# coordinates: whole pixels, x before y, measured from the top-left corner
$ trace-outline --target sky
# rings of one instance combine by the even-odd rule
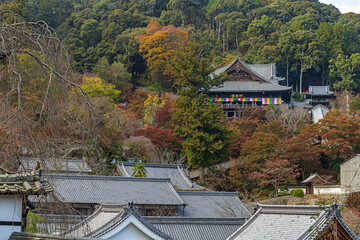
[[[351,12],[360,13],[360,0],[319,0],[319,2],[330,4],[332,4],[336,7],[343,13]]]

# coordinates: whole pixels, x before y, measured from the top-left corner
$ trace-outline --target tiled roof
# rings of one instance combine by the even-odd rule
[[[206,218],[203,219],[195,218],[169,217],[144,217],[146,221],[159,230],[163,232],[171,237],[175,240],[224,240],[227,238],[241,226],[245,223],[245,219],[233,218],[222,219]]]
[[[169,179],[141,178],[132,178],[113,176],[101,176],[79,175],[47,175],[49,181],[54,189],[54,194],[61,200],[68,203],[95,203],[118,204],[124,204],[129,202],[133,202],[137,204],[158,205],[183,205],[184,202],[174,189]]]
[[[208,91],[212,92],[210,93],[225,92],[230,92],[228,93],[237,92],[256,92],[271,91],[275,92],[276,91],[290,91],[292,87],[287,87],[279,85],[272,83],[265,82],[245,81],[227,81],[223,83],[218,87],[214,87]]]
[[[10,236],[9,240],[92,240],[96,238],[92,238],[74,237],[59,236],[51,235],[47,235],[31,233],[19,232],[15,232]]]
[[[21,164],[19,169],[23,170],[31,170],[36,166],[38,161],[40,163],[44,172],[61,173],[89,173],[93,171],[91,169],[85,160],[58,159],[38,158],[19,157],[20,164]]]
[[[270,80],[274,79],[275,80],[283,80],[286,78],[277,77],[276,74],[276,67],[275,63],[271,64],[247,64],[247,66],[265,78]]]
[[[284,239],[288,240],[307,239],[316,239],[323,230],[330,225],[332,219],[336,218],[353,239],[358,239],[354,233],[352,233],[342,221],[338,210],[336,206],[308,206],[262,205],[259,204],[257,212],[227,240],[241,240],[250,239],[254,240],[273,239]]]
[[[332,92],[329,90],[329,86],[309,86],[309,91],[305,93],[308,95],[317,96],[330,96],[334,94],[334,92]]]
[[[310,183],[314,181],[316,179],[318,179],[322,182],[326,183],[328,182],[317,174],[319,173],[314,173],[312,174],[307,178],[300,183]]]
[[[310,110],[312,111],[312,115],[314,123],[316,123],[320,120],[323,119],[326,114],[329,110],[328,108],[320,104],[319,104],[315,106]]]
[[[239,200],[237,192],[209,192],[179,191],[178,193],[187,205],[184,210],[184,217],[197,218],[250,218],[251,214],[244,204]]]
[[[104,235],[112,230],[118,226],[123,222],[131,215],[138,219],[144,226],[152,232],[164,239],[170,240],[172,238],[155,228],[143,219],[137,211],[135,206],[131,203],[126,205],[102,205],[90,216],[86,219],[63,234],[69,236],[87,236],[91,237],[100,238]]]
[[[145,165],[146,172],[146,177],[153,178],[169,178],[176,189],[186,190],[201,189],[203,188],[195,184],[189,179],[184,171],[183,167],[181,165],[173,164],[168,164],[146,163],[141,163],[141,164]],[[119,162],[117,168],[120,172],[122,176],[127,177],[131,177],[132,173],[132,169],[133,169],[135,165],[139,164],[139,163]]]
[[[293,206],[271,205],[258,205],[258,211],[237,231],[228,239],[235,240],[252,239],[252,240],[275,239],[282,239],[293,240],[297,239],[309,229],[316,221],[316,216],[319,215],[320,217],[325,214],[326,211],[317,206]]]
[[[34,169],[33,171],[29,172],[22,172],[15,174],[4,174],[0,175],[0,194],[14,194],[35,195],[42,195],[51,192],[52,188],[46,179],[42,179],[40,171]]]

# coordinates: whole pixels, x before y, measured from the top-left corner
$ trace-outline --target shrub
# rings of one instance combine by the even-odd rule
[[[298,197],[303,197],[304,195],[304,193],[302,189],[298,188],[290,191],[290,195]]]
[[[348,208],[359,209],[360,209],[360,192],[354,192],[352,193],[348,196],[346,200],[346,204]]]

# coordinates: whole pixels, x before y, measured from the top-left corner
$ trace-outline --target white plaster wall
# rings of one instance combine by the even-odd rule
[[[10,236],[13,232],[21,232],[21,226],[0,226],[0,240],[8,240]]]
[[[110,239],[119,240],[154,240],[148,236],[138,229],[134,224],[130,223],[123,229],[118,233],[110,238]]]
[[[0,221],[2,221],[21,222],[22,218],[21,219],[22,211],[22,200],[18,197],[14,196],[8,197],[1,196],[0,199]],[[9,237],[14,231],[19,232],[21,231],[21,226],[0,226],[0,240],[8,240]]]
[[[343,192],[340,185],[338,186],[330,187],[314,186],[314,194],[343,194]]]
[[[0,199],[0,221],[16,221],[21,222],[22,208],[22,200],[18,197],[5,197],[1,196]]]

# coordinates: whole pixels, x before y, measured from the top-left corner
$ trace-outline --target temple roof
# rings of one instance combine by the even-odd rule
[[[294,206],[284,205],[262,205],[258,204],[258,209],[254,215],[227,240],[241,240],[250,239],[254,240],[273,239],[285,239],[289,240],[304,239],[316,239],[319,234],[331,224],[331,220],[335,218],[335,217],[344,228],[346,232],[350,235],[352,239],[359,239],[342,221],[337,206],[302,206],[298,205]]]
[[[178,193],[187,205],[184,210],[184,217],[197,218],[250,218],[251,214],[245,205],[241,201],[238,197],[237,192],[210,192],[188,191],[183,192],[179,191]]]
[[[144,217],[144,219],[157,229],[173,238],[175,240],[224,240],[227,238],[240,227],[245,223],[245,219],[241,218],[223,218],[219,219],[213,218],[201,218],[165,217]]]
[[[225,92],[230,92],[228,93],[237,92],[262,92],[267,91],[267,92],[271,91],[274,92],[283,91],[287,91],[291,90],[291,87],[286,87],[272,83],[263,82],[243,81],[227,81],[223,83],[218,87],[214,87],[208,91],[212,92],[210,93]]]
[[[154,178],[169,178],[176,189],[187,190],[195,190],[203,189],[203,187],[193,183],[188,177],[184,171],[183,166],[176,164],[169,164],[147,163],[141,163],[144,165],[147,172],[145,177]],[[132,172],[131,168],[140,163],[119,162],[117,168],[122,176],[127,177],[131,177]]]
[[[238,81],[235,80],[231,81],[227,81],[223,83],[219,87],[215,87],[209,90],[211,92],[252,92],[275,91],[291,91],[292,88],[279,85],[275,83],[271,80],[252,69],[253,68],[245,63],[237,56],[233,62],[228,65],[218,69],[211,74],[211,77],[218,75],[225,72],[227,73],[233,70],[237,72],[244,72],[251,78]]]
[[[47,180],[41,178],[41,172],[35,168],[30,172],[22,172],[14,174],[0,174],[0,194],[12,194],[33,195],[43,195],[47,193],[52,192],[52,188]]]
[[[329,90],[329,86],[309,86],[309,91],[305,93],[308,95],[315,96],[331,96],[335,93]]]
[[[312,174],[307,178],[300,183],[306,183],[321,182],[326,184],[327,183],[328,183],[325,179],[319,176],[318,173],[314,173]]]
[[[20,165],[19,169],[30,170],[32,170],[36,165],[38,161],[41,165],[44,172],[61,173],[89,173],[93,171],[91,169],[85,160],[60,159],[39,158],[19,157]]]
[[[97,238],[101,237],[108,233],[120,225],[127,219],[131,216],[135,217],[140,223],[153,233],[160,237],[162,239],[172,239],[172,238],[155,228],[141,217],[141,215],[137,212],[136,207],[131,203],[125,205],[102,205],[91,215],[85,220],[75,226],[63,234],[67,236],[85,236]]]
[[[68,203],[96,203],[119,204],[124,204],[130,202],[143,205],[184,205],[184,202],[175,190],[169,179],[147,178],[134,177],[104,176],[76,175],[48,175],[49,182],[50,182],[54,189],[54,194],[61,200]]]
[[[49,235],[32,233],[22,232],[13,232],[9,239],[10,240],[94,240],[94,238],[76,237],[61,236]]]
[[[140,216],[136,209],[136,206],[129,204],[127,206],[121,205],[103,205],[85,220],[63,234],[70,236],[86,236],[99,238],[104,238],[114,234],[116,227],[120,230],[124,228],[122,224],[127,225],[126,220],[134,216],[139,223],[150,231],[163,239],[186,240],[224,240],[228,237],[242,225],[243,225],[246,219],[244,218],[223,218],[219,219],[215,218],[199,218],[177,217],[146,217]]]

